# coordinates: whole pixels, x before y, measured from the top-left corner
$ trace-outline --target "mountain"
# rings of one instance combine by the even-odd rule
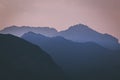
[[[57,33],[57,30],[53,28],[45,27],[36,27],[22,26],[21,27],[15,26],[12,26],[8,27],[0,31],[0,33],[5,34],[11,34],[16,36],[20,36],[19,37],[23,35],[23,34],[31,31],[35,33],[39,33],[44,35],[47,36],[51,37],[52,36]]]
[[[20,27],[14,26],[8,27],[0,31],[0,33],[5,34],[12,34],[20,37],[21,36],[25,33],[32,31],[30,32],[32,32],[41,34],[45,36],[50,37],[60,36],[65,38],[66,39],[71,40],[75,42],[93,42],[98,44],[106,48],[115,50],[120,49],[120,45],[117,38],[114,37],[108,34],[103,34],[96,31],[92,29],[85,25],[81,24],[77,24],[77,25],[72,26],[66,30],[58,32],[56,29],[47,27],[34,27],[24,26]]]
[[[120,54],[120,50],[110,50],[99,45],[95,43],[91,42],[79,43],[71,41],[59,36],[55,37],[46,37],[40,34],[36,34],[32,32],[28,32],[23,35],[22,38],[32,43],[37,45],[47,52],[53,59],[65,72],[70,78],[70,79],[75,80],[115,80],[120,79],[120,58],[119,60]]]
[[[55,63],[54,62],[50,56],[40,48],[39,47],[24,40],[20,38],[7,34],[0,34],[0,80],[65,80],[63,71],[62,70],[59,66]]]
[[[66,39],[71,40],[77,42],[93,42],[98,44],[106,48],[111,49],[120,49],[120,44],[118,43],[118,39],[117,39],[114,37],[108,34],[103,34],[96,31],[92,29],[87,26],[82,24],[78,24],[78,25],[71,26],[69,29],[62,31],[57,34],[57,36],[61,36],[65,38]]]
[[[81,24],[77,24],[77,25],[72,26],[66,30],[58,32],[56,29],[47,27],[34,27],[24,26],[20,27],[14,26],[8,27],[0,31],[0,33],[4,34],[8,34],[8,33],[19,37],[23,35],[23,34],[31,31],[32,32],[41,34],[45,36],[50,37],[60,36],[65,38],[66,39],[71,40],[75,42],[93,42],[98,44],[106,48],[116,50],[120,49],[120,45],[117,38],[114,37],[108,34],[103,34],[96,31],[92,29],[85,25]]]

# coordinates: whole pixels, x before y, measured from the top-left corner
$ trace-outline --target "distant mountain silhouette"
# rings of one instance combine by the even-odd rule
[[[36,27],[24,26],[20,27],[16,26],[12,26],[8,27],[0,31],[0,33],[5,34],[11,34],[16,36],[20,36],[19,37],[23,35],[23,34],[31,31],[35,33],[39,33],[46,36],[50,36],[50,37],[56,34],[57,32],[57,30],[53,28],[45,27]]]
[[[14,36],[5,34],[7,35],[0,34],[0,80],[64,80],[64,74],[60,67],[56,65],[49,55],[37,46],[30,43],[24,40]]]
[[[114,37],[108,34],[104,34],[97,32],[94,30],[85,25],[81,24],[77,24],[79,25],[75,25],[64,31],[59,32],[57,36],[61,36],[69,40],[71,40],[77,42],[93,42],[98,44],[106,48],[113,49],[120,49],[120,44],[118,43],[118,39],[117,39]]]
[[[51,55],[55,62],[60,66],[61,66],[68,76],[70,76],[72,80],[115,80],[120,79],[120,58],[119,60],[120,54],[120,50],[110,50],[99,45],[95,43],[91,42],[79,43],[68,40],[62,37],[46,37],[40,34],[36,34],[32,32],[28,32],[23,35],[22,38],[30,42],[39,46],[44,50]]]
[[[63,31],[57,32],[57,30],[53,28],[45,27],[33,27],[25,26],[21,27],[13,26],[6,28],[0,31],[0,33],[7,34],[7,33],[15,35],[20,37],[21,36],[25,33],[32,31],[32,32],[41,34],[45,36],[52,37],[57,36],[61,36],[65,38],[66,39],[71,40],[75,42],[93,42],[98,44],[106,48],[111,49],[120,49],[120,44],[118,43],[118,39],[108,34],[103,34],[96,31],[92,29],[85,25],[81,24],[77,24],[77,25],[72,26],[68,29]]]

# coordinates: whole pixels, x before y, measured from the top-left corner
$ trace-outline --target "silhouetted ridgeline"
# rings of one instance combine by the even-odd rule
[[[20,80],[24,80],[22,79],[29,80],[34,80],[38,79],[46,80],[44,79],[52,80],[54,79],[59,80],[63,80],[64,75],[63,74],[62,70],[57,66],[58,65],[62,68],[66,75],[70,77],[71,78],[67,80],[120,80],[120,44],[118,43],[118,39],[108,34],[103,34],[96,31],[83,24],[80,24],[72,26],[66,30],[58,32],[56,29],[47,27],[33,27],[25,26],[21,27],[13,26],[6,28],[0,31],[0,33],[7,34],[12,34],[20,37],[26,40],[21,39],[11,35],[1,35],[0,38],[0,49],[1,64],[4,66],[1,66],[1,74],[2,74],[1,78],[5,77],[7,72],[7,76],[9,79],[14,80],[18,79],[20,76]],[[56,64],[51,60],[50,56],[53,57],[52,58],[56,63]],[[49,56],[44,52],[45,51],[50,55]],[[31,43],[29,43],[25,41],[29,41]],[[34,45],[38,45],[40,48],[36,46]],[[42,48],[44,51],[41,50],[39,49]],[[43,79],[43,76],[47,76]],[[11,74],[9,72],[13,71]],[[9,66],[11,67],[6,67]]]
[[[91,42],[80,43],[71,41],[66,39],[62,37],[46,37],[40,34],[36,34],[32,32],[28,32],[22,36],[22,38],[32,43],[37,45],[43,49],[44,50],[51,55],[55,62],[61,67],[62,67],[66,74],[73,80],[116,80],[120,79],[120,50],[111,50],[103,47],[95,43]]]
[[[93,42],[98,44],[106,48],[111,49],[116,49],[114,50],[119,49],[120,49],[120,44],[118,43],[118,39],[108,34],[103,34],[96,31],[92,29],[87,26],[82,24],[78,24],[78,25],[71,26],[69,29],[62,31],[57,34],[57,36],[61,36],[65,38],[66,39],[71,40],[77,42]]]
[[[22,26],[23,27],[12,26],[4,29],[0,31],[0,33],[6,34],[10,33],[8,34],[12,34],[18,36],[22,36],[23,34],[31,31],[32,32],[41,34],[45,36],[51,37],[60,36],[65,38],[66,39],[71,40],[75,42],[93,42],[98,44],[106,48],[111,49],[117,50],[120,49],[120,44],[118,43],[118,39],[108,34],[103,34],[96,31],[92,29],[85,25],[81,24],[77,24],[77,25],[72,26],[66,30],[58,32],[56,29],[47,27],[36,27]]]
[[[0,31],[0,33],[5,34],[11,34],[16,36],[20,36],[19,37],[23,35],[23,34],[31,31],[35,33],[39,33],[45,35],[46,36],[50,36],[50,37],[56,34],[57,32],[57,30],[53,28],[45,27],[37,27],[23,26],[20,27],[16,26],[11,26],[9,27],[8,27]]]
[[[6,35],[0,34],[0,80],[65,80],[64,77],[63,71],[58,67],[47,53],[42,50],[37,46],[30,43],[24,40],[14,36],[10,35]]]

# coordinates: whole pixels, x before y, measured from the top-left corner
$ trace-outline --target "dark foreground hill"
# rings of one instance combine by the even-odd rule
[[[43,36],[44,35],[37,34],[30,32],[23,35],[22,38],[30,42],[39,46],[51,55],[56,63],[61,66],[66,73],[67,74],[72,78],[70,79],[77,80],[119,80],[120,78],[120,51],[118,50],[110,50],[99,45],[98,44],[89,42],[85,43],[78,43],[68,40],[65,39],[61,37],[55,37],[51,38]]]
[[[0,80],[64,80],[64,75],[62,71],[53,61],[49,55],[42,50],[37,46],[30,43],[24,40],[14,36],[10,35],[6,35],[0,34]]]

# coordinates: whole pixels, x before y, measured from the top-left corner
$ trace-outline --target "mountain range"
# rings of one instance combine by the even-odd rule
[[[108,34],[103,34],[96,31],[92,29],[87,26],[82,24],[78,24],[78,25],[71,26],[69,29],[62,31],[59,32],[57,36],[61,36],[65,38],[66,39],[71,40],[77,42],[93,42],[98,44],[106,48],[111,49],[120,49],[120,44],[118,43],[118,39]]]
[[[31,31],[35,33],[39,33],[43,35],[51,37],[52,36],[57,33],[57,30],[53,28],[45,27],[34,27],[24,26],[18,27],[20,26],[9,26],[11,27],[4,28],[4,29],[0,31],[0,33],[5,34],[11,34],[19,37],[23,35],[23,34],[28,32]]]
[[[85,25],[81,24],[77,24],[77,25],[72,26],[65,30],[61,31],[58,32],[56,29],[47,27],[37,27],[21,26],[23,27],[14,26],[8,27],[0,31],[0,43],[0,64],[1,62],[0,71],[0,79],[3,80],[119,80],[120,78],[120,45],[117,38],[114,37],[108,34],[103,34],[96,31]]]
[[[66,39],[60,36],[52,37],[47,37],[43,35],[34,33],[32,32],[27,32],[29,33],[25,33],[21,38],[22,38],[34,44],[39,46],[40,47],[50,55],[56,63],[57,64],[65,71],[65,75],[66,74],[73,80],[115,80],[120,79],[120,57],[120,50],[112,50],[105,48],[104,47],[93,42],[83,42],[85,43],[76,42],[69,40]]]
[[[91,42],[96,43],[104,47],[105,48],[116,50],[120,49],[120,45],[117,38],[114,37],[108,34],[103,34],[96,31],[92,29],[85,25],[81,24],[78,24],[70,27],[66,30],[65,30],[58,32],[56,29],[47,27],[34,27],[24,26],[20,27],[14,26],[8,27],[0,31],[0,33],[5,34],[10,34],[15,35],[20,37],[21,36],[25,33],[32,31],[30,32],[32,32],[41,34],[45,36],[50,37],[60,36],[66,39],[76,42],[84,43],[85,42]]]
[[[9,34],[0,34],[0,80],[66,80],[65,77],[63,70],[59,67],[47,53],[37,46],[27,41]]]

